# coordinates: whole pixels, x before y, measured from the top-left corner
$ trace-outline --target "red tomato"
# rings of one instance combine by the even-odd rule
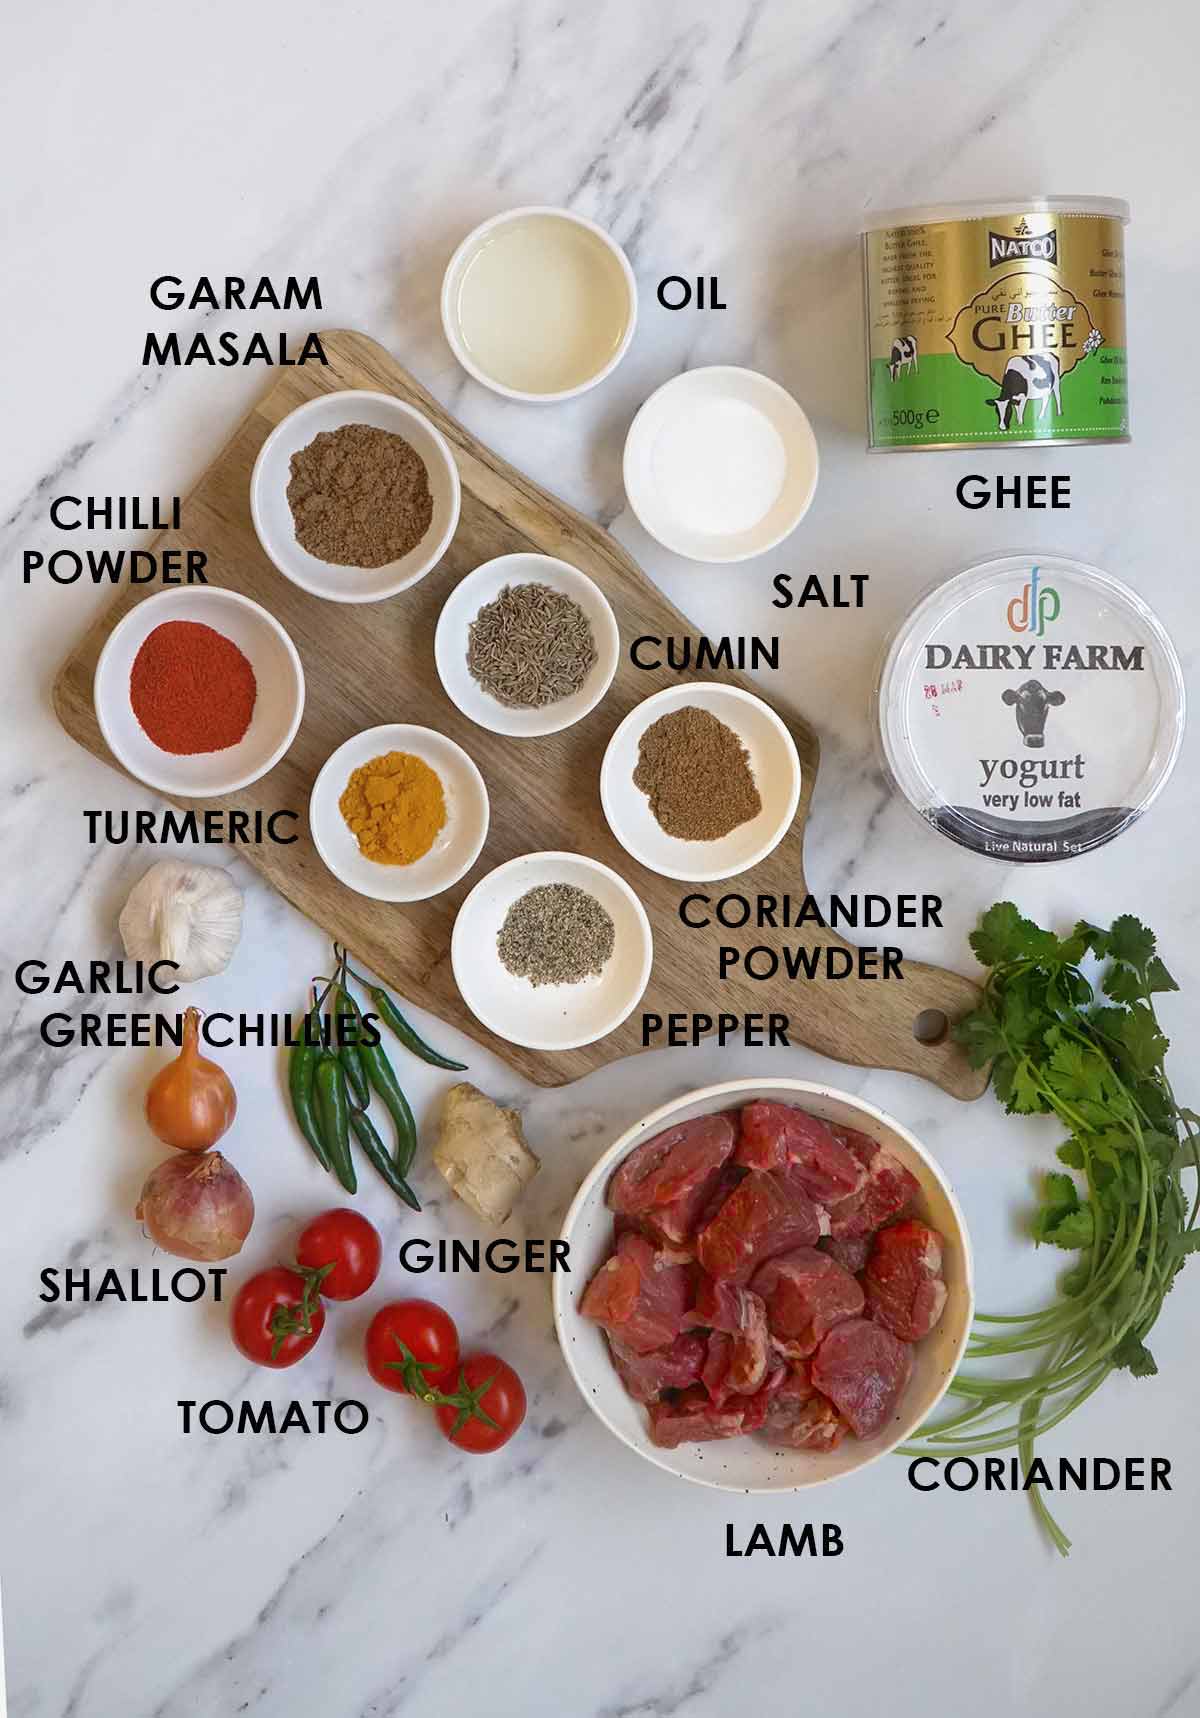
[[[330,1267],[318,1286],[320,1295],[328,1299],[346,1301],[358,1298],[370,1288],[378,1276],[382,1258],[382,1242],[379,1234],[370,1222],[355,1210],[335,1207],[317,1216],[302,1230],[296,1244],[296,1262],[305,1269],[318,1271]]]
[[[293,1365],[312,1349],[325,1326],[324,1306],[301,1274],[278,1265],[253,1276],[242,1286],[234,1300],[231,1317],[232,1337],[239,1351],[255,1364],[278,1368]]]
[[[435,1412],[441,1431],[450,1442],[469,1453],[489,1453],[502,1447],[520,1426],[526,1414],[526,1395],[519,1376],[506,1362],[491,1353],[477,1353],[468,1356],[460,1363],[453,1386],[442,1385],[444,1393],[456,1397],[455,1403],[436,1405]]]
[[[420,1394],[419,1388],[409,1388],[422,1380],[433,1389],[445,1389],[447,1378],[452,1382],[459,1355],[458,1333],[454,1322],[445,1311],[430,1300],[412,1299],[385,1304],[374,1316],[365,1336],[367,1368],[377,1383],[394,1392]]]

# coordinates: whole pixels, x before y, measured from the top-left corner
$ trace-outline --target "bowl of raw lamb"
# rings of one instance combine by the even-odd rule
[[[587,1175],[563,1222],[571,1269],[554,1275],[554,1317],[563,1354],[584,1398],[608,1429],[637,1453],[674,1475],[717,1488],[747,1492],[791,1492],[857,1472],[904,1442],[941,1400],[962,1357],[973,1313],[972,1260],[964,1218],[948,1180],[926,1150],[899,1122],[859,1098],[810,1081],[741,1079],[707,1087],[658,1109],[621,1136]]]

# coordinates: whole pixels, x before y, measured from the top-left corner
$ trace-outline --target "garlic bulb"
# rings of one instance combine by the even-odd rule
[[[128,958],[148,962],[164,960],[178,964],[177,980],[186,982],[221,972],[229,963],[241,936],[242,894],[222,869],[167,860],[156,863],[134,887],[119,918],[119,929]]]

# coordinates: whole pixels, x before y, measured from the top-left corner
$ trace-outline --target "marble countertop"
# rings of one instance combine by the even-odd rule
[[[529,1423],[503,1454],[483,1462],[450,1451],[411,1406],[371,1391],[356,1357],[366,1314],[346,1308],[310,1359],[278,1381],[252,1374],[226,1340],[220,1308],[42,1305],[38,1273],[47,1265],[147,1266],[152,1256],[128,1213],[156,1150],[137,1109],[154,1053],[49,1050],[37,1037],[43,1002],[17,994],[15,963],[115,955],[117,910],[149,854],[87,844],[82,808],[152,806],[155,798],[78,750],[56,726],[48,694],[59,660],[108,599],[102,590],[21,585],[21,550],[54,545],[46,507],[56,493],[184,494],[269,377],[250,369],[142,369],[154,276],[318,274],[328,324],[369,331],[502,455],[609,527],[700,630],[780,633],[783,688],[820,726],[824,755],[806,847],[812,889],[939,892],[945,926],[905,937],[906,953],[973,971],[965,937],[983,906],[1005,895],[1056,924],[1138,910],[1153,922],[1183,989],[1162,1007],[1186,1101],[1200,1013],[1195,861],[1200,724],[1153,814],[1115,846],[1061,868],[1010,871],[955,849],[913,820],[882,783],[870,744],[867,683],[881,640],[919,588],[996,548],[1058,549],[1105,566],[1149,598],[1179,645],[1193,687],[1199,639],[1190,310],[1200,261],[1200,183],[1193,168],[1197,13],[1168,0],[1143,30],[1117,0],[1014,0],[1002,7],[832,0],[566,7],[548,0],[335,10],[305,0],[80,8],[49,0],[10,19],[0,109],[6,346],[0,540],[13,609],[0,637],[8,718],[0,735],[0,834],[4,853],[0,1153],[6,1291],[0,1303],[0,1573],[12,1718],[552,1715],[695,1718],[820,1707],[853,1718],[955,1711],[1158,1718],[1200,1711],[1200,1651],[1193,1628],[1200,1392],[1186,1275],[1156,1328],[1157,1380],[1113,1379],[1047,1446],[1051,1453],[1171,1458],[1174,1492],[1065,1496],[1059,1511],[1077,1549],[1065,1565],[1039,1540],[1020,1496],[913,1492],[898,1459],[803,1499],[732,1497],[674,1482],[624,1449],[586,1409],[556,1350],[545,1277],[414,1279],[451,1307],[469,1337],[497,1342],[528,1381]],[[1037,469],[1071,473],[1072,510],[1029,518],[964,512],[953,491],[965,470],[1028,470],[1020,452],[868,460],[864,453],[857,226],[871,209],[1034,188],[1128,197],[1134,445],[1041,452]],[[664,1051],[629,1060],[562,1091],[535,1091],[462,1039],[478,1083],[519,1106],[544,1166],[511,1232],[551,1235],[581,1175],[621,1129],[661,1101],[719,1076],[768,1073],[826,1078],[891,1110],[931,1146],[955,1182],[974,1235],[980,1303],[1004,1311],[1050,1288],[1058,1261],[1030,1248],[1019,1227],[1055,1130],[1005,1122],[992,1098],[964,1107],[917,1079],[842,1067],[802,1051]],[[466,379],[440,337],[437,283],[456,239],[487,213],[525,202],[565,203],[605,224],[626,247],[645,290],[634,349],[604,387],[555,409],[514,406]],[[742,569],[698,568],[655,548],[624,507],[620,447],[637,404],[679,369],[717,360],[765,370],[805,403],[822,444],[822,481],[810,517],[788,544]],[[243,1262],[272,1261],[329,1187],[295,1140],[269,1055],[228,1053],[242,1105],[230,1151],[257,1191],[260,1214]],[[213,851],[246,892],[247,933],[229,972],[196,988],[201,1006],[292,1008],[326,955],[326,942],[230,850]],[[181,1436],[178,1398],[365,1396],[373,1419],[361,1437]],[[759,1522],[837,1522],[847,1547],[839,1560],[727,1559],[724,1534]],[[394,1260],[400,1234],[474,1236],[478,1227],[425,1168],[423,1216],[404,1222],[380,1186],[363,1194],[392,1254],[381,1288],[412,1291]],[[776,571],[869,574],[863,612],[771,609]],[[718,274],[727,311],[666,313],[652,291],[665,273]],[[420,1119],[430,1117],[446,1079],[423,1069],[409,1080]],[[261,323],[236,312],[209,315],[211,331]]]

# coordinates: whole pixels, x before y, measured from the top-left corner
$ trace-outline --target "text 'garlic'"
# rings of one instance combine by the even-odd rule
[[[228,966],[241,936],[242,895],[223,869],[168,860],[156,863],[134,887],[119,918],[119,929],[128,958],[148,962],[160,960],[176,963],[178,981],[185,982],[219,973]]]

